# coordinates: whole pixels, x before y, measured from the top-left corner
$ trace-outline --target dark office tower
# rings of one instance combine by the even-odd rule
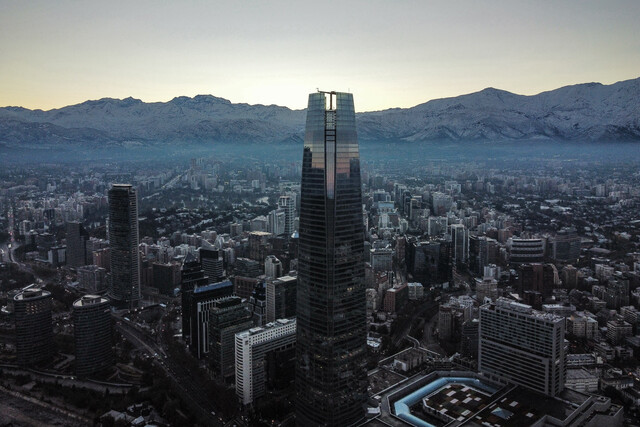
[[[571,227],[572,228],[564,228],[560,230],[552,241],[552,257],[555,261],[562,262],[577,262],[580,256],[581,244],[581,239],[578,235],[575,228]]]
[[[296,313],[297,277],[288,276],[284,276],[267,282],[266,289],[266,322],[273,322],[280,319],[295,317]]]
[[[86,265],[86,241],[89,239],[88,234],[80,222],[66,222],[66,240],[67,246],[66,257],[67,265],[70,267],[78,267]]]
[[[104,371],[113,365],[114,359],[112,348],[112,337],[110,307],[109,300],[105,297],[94,295],[86,295],[73,303],[73,315],[76,358],[76,375],[81,376],[86,376]]]
[[[211,366],[213,371],[217,377],[227,380],[232,380],[235,373],[235,334],[248,329],[252,328],[251,314],[247,309],[247,304],[240,298],[236,296],[229,296],[229,297],[218,299],[208,304],[207,341],[208,346],[207,351],[210,355]]]
[[[111,281],[108,293],[113,305],[123,307],[137,307],[140,299],[140,280],[138,247],[139,243],[137,197],[136,191],[130,184],[114,184],[108,193],[109,205],[109,230]]]
[[[255,287],[249,300],[249,311],[251,312],[252,318],[254,325],[259,327],[265,325],[266,321],[266,283],[260,283]]]
[[[31,287],[23,290],[14,297],[14,305],[16,340],[17,363],[22,366],[28,366],[40,363],[51,359],[53,352],[52,305],[51,293],[40,288]]]
[[[209,282],[209,278],[205,274],[201,265],[190,252],[183,260],[181,271],[181,289],[182,311],[182,335],[184,340],[188,343],[191,336],[191,305],[190,303],[194,288],[195,289],[202,286],[206,286]]]
[[[362,212],[361,179],[353,100],[352,94],[319,92],[309,95],[302,168],[300,219],[299,226],[297,315],[296,424],[303,426],[346,426],[355,424],[364,417],[364,405],[367,399],[366,354],[366,304],[364,288],[364,265],[363,258],[364,228]]]
[[[533,264],[523,264],[517,267],[518,275],[518,279],[519,291],[522,295],[525,291],[535,291],[540,293],[544,298],[548,298],[552,296],[555,282],[555,278],[557,275],[557,270],[553,264],[547,264],[535,263]]]
[[[225,281],[219,283],[209,284],[205,286],[197,287],[192,291],[184,292],[182,301],[183,303],[183,316],[189,316],[188,327],[187,331],[183,330],[183,337],[186,331],[188,335],[185,339],[194,355],[200,359],[204,357],[209,351],[209,334],[210,312],[216,300],[232,295],[233,291],[233,284],[229,281]]]
[[[208,276],[211,282],[214,283],[218,282],[224,279],[224,262],[220,255],[221,255],[219,250],[204,240],[199,250],[200,262],[206,276]]]

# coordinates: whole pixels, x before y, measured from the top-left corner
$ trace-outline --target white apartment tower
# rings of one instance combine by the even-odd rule
[[[479,344],[479,372],[490,378],[520,385],[553,397],[563,390],[566,376],[566,354],[564,342],[565,328],[565,318],[556,315],[535,310],[530,306],[499,297],[496,302],[483,305],[480,309]]]

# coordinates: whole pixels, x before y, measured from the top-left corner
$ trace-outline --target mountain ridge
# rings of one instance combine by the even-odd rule
[[[640,141],[640,77],[607,85],[593,82],[567,86],[533,95],[521,95],[490,87],[474,93],[428,101],[409,108],[393,108],[356,114],[359,139],[363,141],[396,141],[417,142],[443,140],[458,141],[548,140],[569,141]],[[132,141],[144,144],[183,143],[212,143],[255,142],[270,143],[302,141],[306,111],[274,105],[236,103],[211,95],[197,95],[193,97],[178,96],[166,102],[144,102],[135,98],[102,98],[51,110],[33,110],[12,106],[0,108],[0,144],[4,147],[31,145],[79,144],[90,147],[97,144],[119,145]]]

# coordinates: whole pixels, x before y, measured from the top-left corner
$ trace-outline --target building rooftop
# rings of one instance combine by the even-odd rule
[[[244,337],[256,335],[264,332],[270,330],[279,328],[296,323],[296,319],[295,318],[291,319],[277,319],[276,321],[268,323],[261,327],[253,327],[246,331],[241,332],[235,335]]]
[[[564,317],[551,313],[534,310],[531,306],[524,304],[502,297],[500,297],[493,303],[483,305],[482,308],[490,310],[501,309],[524,314],[538,319],[556,323],[565,321]]]
[[[108,298],[98,295],[93,295],[89,294],[83,296],[79,299],[74,302],[73,305],[75,307],[81,307],[90,306],[102,303],[106,303],[110,300]]]
[[[599,378],[585,369],[581,368],[577,369],[567,369],[566,374],[566,380],[579,380],[595,379]]]
[[[14,300],[18,301],[21,300],[35,299],[43,297],[47,297],[51,295],[50,292],[39,287],[27,287],[20,292],[14,296]],[[35,285],[30,285],[33,286]]]

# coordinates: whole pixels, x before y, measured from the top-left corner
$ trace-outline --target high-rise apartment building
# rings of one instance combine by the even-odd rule
[[[75,362],[77,376],[86,376],[106,370],[113,365],[114,359],[112,343],[112,336],[110,303],[108,298],[96,295],[85,295],[73,303],[74,336],[76,357]]]
[[[286,210],[282,208],[278,208],[270,212],[268,216],[268,226],[267,231],[271,233],[276,236],[282,236],[286,235]]]
[[[266,278],[270,279],[274,279],[278,277],[282,276],[283,270],[282,262],[274,255],[268,255],[265,260],[265,274]]]
[[[367,393],[366,356],[366,306],[363,257],[364,245],[360,167],[352,93],[318,92],[309,95],[302,166],[301,197],[299,226],[297,316],[296,419],[298,425],[351,425],[363,419]]]
[[[296,319],[280,319],[261,327],[255,327],[235,335],[235,352],[236,394],[244,405],[252,403],[255,399],[264,395],[267,387],[267,382],[294,376],[289,374],[295,357],[296,329]]]
[[[285,220],[284,235],[288,238],[290,238],[294,231],[295,209],[295,199],[286,195],[282,195],[284,196],[280,196],[278,203],[279,208],[284,210],[285,214]]]
[[[114,184],[108,193],[109,207],[109,230],[108,234],[110,247],[111,282],[108,294],[112,301],[113,305],[124,307],[137,307],[141,295],[140,282],[139,259],[138,249],[139,243],[137,197],[136,191],[130,184]]]
[[[23,290],[14,296],[14,310],[15,322],[17,363],[22,366],[28,366],[47,361],[53,356],[52,301],[51,292],[33,286]]]
[[[452,255],[451,254],[452,262],[456,265],[463,264],[468,262],[469,250],[469,237],[467,228],[462,224],[452,224],[450,228]]]
[[[521,385],[547,395],[554,396],[563,390],[566,376],[566,357],[564,340],[565,330],[565,318],[535,310],[530,306],[499,297],[495,303],[485,304],[480,309],[479,340],[479,371],[487,377]]]

